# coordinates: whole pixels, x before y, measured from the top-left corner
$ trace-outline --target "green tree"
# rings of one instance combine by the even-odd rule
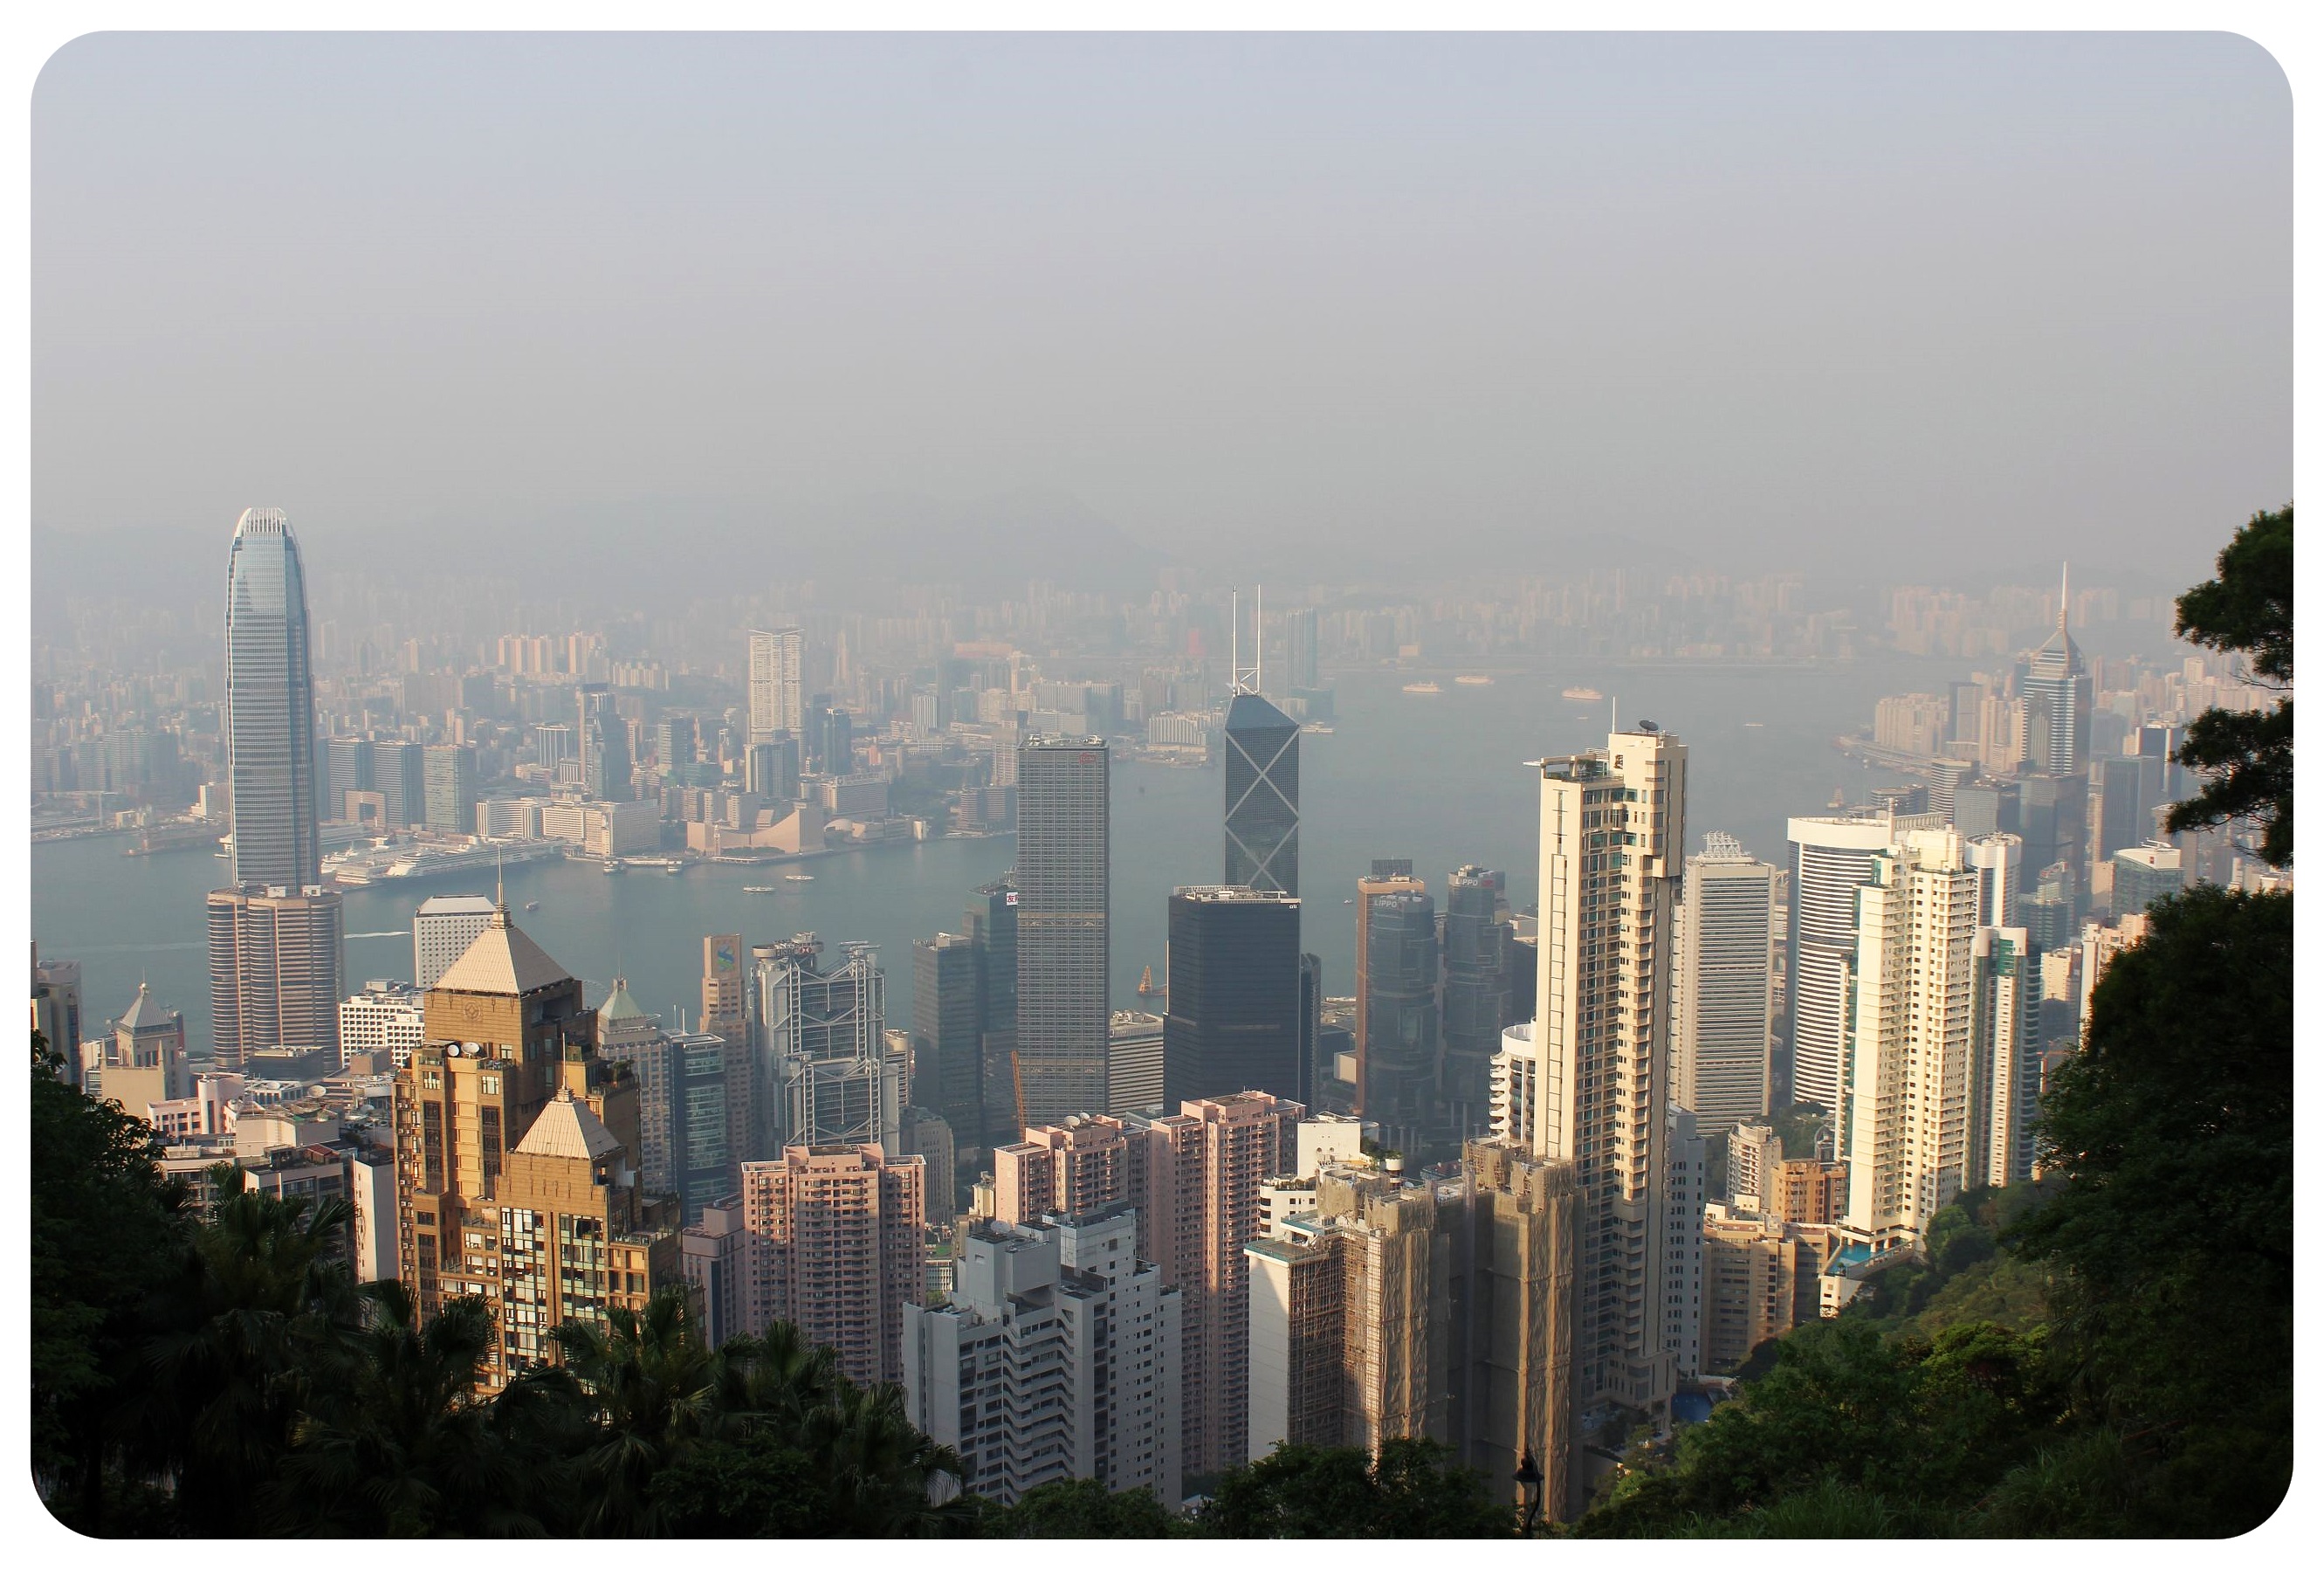
[[[2085,1408],[2125,1435],[2156,1470],[2139,1492],[2140,1510],[2128,1528],[2163,1534],[2238,1532],[2267,1518],[2289,1485],[2292,1263],[2292,910],[2289,895],[2235,893],[2205,884],[2151,908],[2148,937],[2116,957],[2093,993],[2088,1044],[2057,1072],[2040,1120],[2059,1190],[2011,1229],[2024,1253],[2058,1270],[2051,1307]]]
[[[812,1459],[821,1497],[820,1535],[858,1538],[913,1538],[965,1536],[974,1531],[982,1507],[960,1492],[964,1470],[957,1455],[912,1427],[906,1416],[902,1389],[892,1384],[864,1389],[843,1381],[831,1400],[808,1411],[803,1431],[804,1449]]]
[[[1095,1479],[1075,1479],[1044,1484],[1027,1492],[1014,1505],[988,1512],[980,1535],[991,1538],[1164,1538],[1184,1534],[1184,1527],[1149,1488],[1115,1492]]]
[[[823,1536],[817,1480],[812,1460],[770,1426],[742,1429],[734,1436],[688,1447],[679,1457],[657,1473],[650,1486],[655,1518],[667,1536],[687,1538],[798,1538]]]
[[[161,1294],[188,1251],[193,1228],[182,1187],[161,1178],[152,1128],[112,1104],[95,1102],[59,1077],[63,1061],[33,1032],[30,1085],[31,1335],[32,1460],[36,1479],[61,1519],[96,1536],[115,1529],[120,1488],[118,1408],[143,1385],[146,1373],[139,1355]]]
[[[2213,708],[2190,723],[2177,755],[2180,762],[2210,776],[2201,793],[2172,808],[2168,827],[2174,831],[2208,827],[2233,819],[2255,820],[2264,827],[2263,854],[2275,866],[2290,865],[2292,855],[2292,706],[2288,689],[2292,679],[2292,508],[2255,514],[2218,557],[2218,577],[2190,590],[2179,600],[2178,633],[2190,640],[2220,650],[2246,651],[2256,677],[2288,692],[2271,710],[2246,712]]]
[[[574,1461],[581,1506],[576,1526],[586,1536],[653,1536],[659,1528],[652,1483],[657,1473],[715,1429],[720,1415],[721,1363],[690,1325],[685,1288],[672,1286],[655,1294],[642,1312],[614,1307],[603,1324],[567,1320],[554,1332],[563,1362],[525,1382],[560,1391],[586,1415],[586,1437]]]
[[[1513,1507],[1494,1499],[1481,1472],[1454,1464],[1449,1448],[1428,1439],[1387,1440],[1376,1458],[1360,1448],[1282,1444],[1259,1462],[1225,1473],[1193,1525],[1201,1535],[1232,1538],[1397,1538],[1510,1537],[1517,1528]]]
[[[340,1378],[318,1383],[294,1429],[290,1452],[258,1500],[261,1519],[285,1534],[368,1537],[539,1536],[546,1529],[536,1501],[553,1455],[509,1431],[514,1410],[478,1398],[474,1382],[495,1332],[490,1312],[479,1298],[454,1298],[420,1329],[410,1297],[400,1282],[390,1280],[368,1291],[368,1321]]]

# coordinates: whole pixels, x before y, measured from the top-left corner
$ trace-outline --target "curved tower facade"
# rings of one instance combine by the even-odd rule
[[[226,633],[226,746],[232,814],[234,882],[280,887],[295,891],[320,882],[318,782],[316,777],[314,700],[303,569],[296,540],[281,510],[252,508],[238,519],[229,556]]]

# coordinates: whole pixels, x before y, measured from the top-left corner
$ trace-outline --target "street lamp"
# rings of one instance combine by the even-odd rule
[[[1542,1507],[1542,1490],[1545,1477],[1529,1446],[1523,1454],[1513,1478],[1521,1489],[1520,1537],[1532,1538]]]

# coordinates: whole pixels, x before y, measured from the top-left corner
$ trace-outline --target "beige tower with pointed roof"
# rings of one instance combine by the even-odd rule
[[[452,1295],[483,1296],[493,1306],[500,1330],[480,1373],[480,1387],[497,1390],[512,1371],[543,1353],[540,1314],[551,1305],[503,1303],[511,1236],[528,1236],[519,1215],[578,1216],[583,1211],[545,1206],[537,1188],[550,1179],[538,1160],[578,1159],[558,1145],[532,1148],[522,1205],[515,1204],[517,1154],[549,1108],[561,1100],[579,1108],[623,1153],[613,1196],[584,1206],[604,1234],[589,1249],[591,1278],[610,1277],[612,1255],[648,1261],[639,1274],[647,1290],[678,1273],[674,1216],[641,1191],[636,1172],[641,1142],[638,1083],[630,1069],[598,1054],[597,1015],[584,1003],[583,985],[511,921],[504,905],[425,997],[422,1044],[397,1076],[395,1090],[401,1272],[426,1318]],[[586,1161],[557,1180],[562,1204],[578,1205],[595,1182]],[[656,1275],[656,1239],[665,1234],[667,1258]],[[614,1249],[609,1229],[617,1223],[630,1241]],[[532,1317],[520,1322],[501,1311],[525,1307]],[[611,1293],[611,1282],[581,1283]]]

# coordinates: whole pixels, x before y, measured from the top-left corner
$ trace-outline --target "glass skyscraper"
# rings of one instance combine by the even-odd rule
[[[1259,1089],[1292,1101],[1301,1083],[1301,966],[1298,900],[1278,891],[1229,886],[1177,889],[1168,901],[1168,1011],[1164,1022],[1164,1105]]]
[[[1231,699],[1224,723],[1224,883],[1295,895],[1298,893],[1298,725],[1269,701],[1256,693],[1243,692]]]
[[[1070,1114],[1101,1113],[1107,1104],[1106,1067],[1110,1039],[1109,978],[1109,753],[1102,738],[1044,737],[1025,741],[1018,754],[1017,1025],[1011,1091],[1024,1127],[1058,1123]]]
[[[300,554],[283,512],[253,507],[238,519],[229,556],[226,633],[226,737],[233,829],[233,874],[235,883],[301,889],[319,883],[319,801],[308,614]]]

